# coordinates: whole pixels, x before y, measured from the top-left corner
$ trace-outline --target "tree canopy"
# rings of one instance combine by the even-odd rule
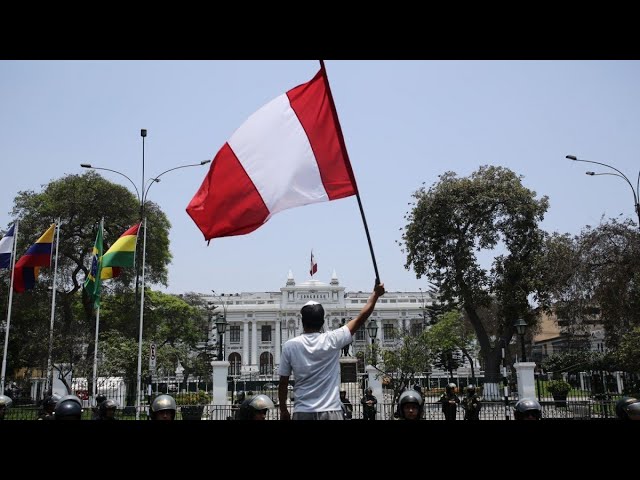
[[[494,166],[482,166],[469,177],[460,178],[453,172],[446,172],[427,190],[423,187],[413,193],[412,210],[405,217],[407,221],[400,244],[406,256],[406,269],[413,268],[418,279],[425,276],[431,281],[438,283],[444,301],[457,301],[468,316],[477,336],[485,362],[487,381],[496,381],[499,372],[500,339],[508,344],[514,332],[512,324],[517,317],[524,317],[529,323],[534,321],[528,298],[540,290],[539,257],[542,250],[543,233],[538,226],[548,208],[548,197],[536,198],[536,193],[523,186],[522,178],[507,168]],[[489,332],[480,313],[480,308],[496,305],[498,318],[495,332]],[[490,271],[481,267],[478,256],[481,252],[495,254]],[[495,255],[498,246],[504,252]]]

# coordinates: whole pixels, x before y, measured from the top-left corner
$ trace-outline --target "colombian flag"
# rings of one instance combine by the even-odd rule
[[[100,278],[103,280],[113,278],[119,276],[119,267],[133,267],[135,263],[135,256],[137,236],[140,224],[137,224],[125,231],[121,236],[102,257],[102,268]]]
[[[53,238],[56,226],[54,222],[49,228],[27,251],[15,264],[14,277],[14,292],[23,293],[26,289],[33,289],[39,273],[39,267],[50,267]]]

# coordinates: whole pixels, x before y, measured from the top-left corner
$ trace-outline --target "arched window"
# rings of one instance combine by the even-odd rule
[[[260,375],[271,375],[273,372],[273,355],[269,352],[263,352],[260,356]]]
[[[241,371],[241,356],[238,352],[234,352],[229,355],[228,361],[230,362],[230,375],[240,375]]]

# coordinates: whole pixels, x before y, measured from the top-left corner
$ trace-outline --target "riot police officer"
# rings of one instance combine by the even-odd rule
[[[52,393],[54,394],[47,395],[43,400],[41,410],[37,419],[38,420],[55,420],[54,411],[57,404],[60,401],[61,397],[59,394]]]
[[[616,414],[620,420],[640,420],[640,400],[634,397],[622,397],[616,404]]]
[[[479,420],[479,412],[481,408],[481,399],[477,394],[475,385],[471,384],[466,387],[466,391],[467,395],[462,399],[462,406],[465,412],[464,415],[464,420],[474,421]]]
[[[117,403],[111,399],[107,399],[102,401],[98,407],[98,417],[95,419],[98,420],[108,421],[117,420],[115,417],[115,413],[117,408]]]
[[[253,397],[245,399],[240,406],[238,413],[238,420],[265,420],[268,413],[268,410],[275,407],[274,402],[266,395],[260,394]]]
[[[4,419],[6,412],[13,402],[11,398],[8,396],[0,394],[0,420],[4,420]]]
[[[83,410],[81,404],[81,402],[77,396],[73,395],[68,395],[61,398],[59,402],[56,405],[54,412],[54,416],[55,420],[81,420]]]
[[[422,397],[416,390],[406,390],[399,396],[397,416],[402,420],[420,420],[422,417],[424,402]]]
[[[540,404],[537,400],[530,398],[523,398],[516,403],[514,407],[514,415],[516,420],[540,420],[542,417],[542,409]]]
[[[151,420],[171,421],[175,419],[177,409],[175,400],[171,395],[163,394],[155,398],[152,403],[150,408],[151,412],[150,414]]]
[[[457,387],[455,383],[450,383],[445,387],[445,391],[439,400],[442,405],[442,411],[444,414],[446,420],[456,420],[457,405],[460,404],[460,400],[455,391]]]

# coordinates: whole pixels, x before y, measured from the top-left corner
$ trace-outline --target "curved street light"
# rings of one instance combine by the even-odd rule
[[[210,162],[210,160],[201,161],[200,163],[182,165],[169,169],[150,179],[146,191],[144,188],[145,184],[144,179],[144,137],[146,137],[146,130],[141,130],[141,134],[143,138],[143,171],[142,198],[133,181],[125,174],[116,170],[102,167],[95,167],[90,164],[83,163],[80,167],[85,168],[109,171],[120,175],[128,179],[134,187],[139,201],[143,232],[143,243],[141,272],[140,276],[141,280],[140,305],[139,340],[138,353],[136,409],[136,420],[139,420],[141,392],[142,346],[143,319],[144,305],[144,281],[146,248],[146,217],[144,213],[144,205],[150,188],[153,184],[158,183],[161,176],[173,170],[184,168],[204,165]],[[136,272],[136,301],[138,292],[138,275]]]
[[[565,155],[567,159],[578,162],[590,163],[600,165],[611,169],[618,173],[603,172],[605,173],[599,173],[591,171],[587,171],[586,174],[590,176],[595,176],[606,175],[615,176],[623,179],[630,187],[632,191],[634,200],[634,206],[638,219],[638,227],[640,230],[640,172],[639,170],[637,182],[635,188],[627,176],[623,172],[616,168],[605,163],[581,159],[578,158],[574,155]]]

